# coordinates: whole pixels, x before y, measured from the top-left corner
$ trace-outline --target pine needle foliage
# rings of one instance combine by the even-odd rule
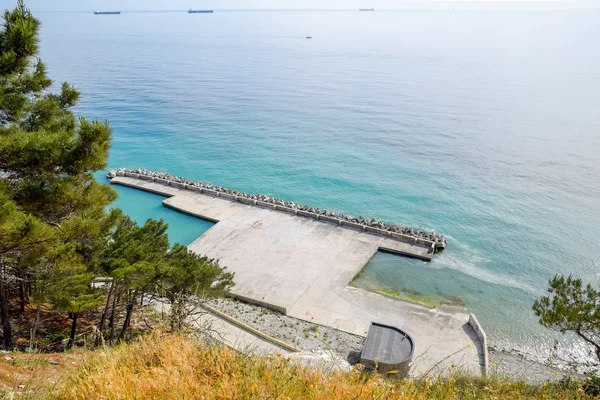
[[[536,300],[533,306],[533,310],[540,319],[540,324],[562,333],[572,332],[593,348],[599,363],[600,361],[600,292],[590,285],[584,286],[583,281],[572,276],[565,277],[557,274],[550,280],[548,291],[550,295]]]
[[[23,0],[19,0],[15,8],[4,12],[0,36],[0,292],[3,347],[13,348],[12,322],[16,312],[9,307],[10,300],[19,292],[21,315],[27,303],[51,302],[55,311],[68,313],[73,316],[74,325],[78,313],[97,306],[98,296],[91,291],[90,284],[114,219],[113,215],[106,212],[106,206],[117,197],[112,189],[95,181],[92,174],[106,167],[111,132],[108,124],[76,117],[72,111],[79,98],[79,92],[67,83],[62,83],[55,92],[53,82],[46,74],[46,68],[39,56],[39,22],[26,7]]]

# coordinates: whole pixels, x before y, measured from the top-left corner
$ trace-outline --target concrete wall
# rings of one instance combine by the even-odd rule
[[[271,209],[275,209],[276,205],[275,204],[261,201],[256,200],[256,205],[261,207]]]
[[[238,197],[237,200],[239,202],[243,204],[252,205],[256,205],[256,201],[254,200],[242,197]]]
[[[485,377],[488,371],[489,361],[487,337],[485,332],[478,321],[474,314],[470,314],[468,322],[473,329],[480,342],[482,348],[481,351],[482,352],[481,356],[482,360],[481,361],[482,373]]]
[[[432,245],[435,246],[435,242],[432,241],[419,238],[416,238],[416,243],[423,245],[427,247],[432,246]]]
[[[302,351],[284,342],[267,335],[264,333],[228,315],[205,304],[202,304],[201,308],[202,307],[214,314],[234,325],[255,335],[277,346],[289,351],[294,352],[299,352]]]
[[[412,236],[394,232],[390,232],[389,234],[392,238],[410,243],[416,243],[422,245],[426,247],[431,247],[436,244],[435,243],[435,242]]]
[[[297,215],[311,218],[316,219],[317,219],[317,214],[305,211],[299,210],[297,211]]]
[[[384,229],[375,228],[367,226],[365,230],[368,232],[375,233],[382,236],[389,236],[390,232],[383,230]]]
[[[341,225],[349,227],[363,231],[365,230],[366,226],[361,224],[348,221],[342,220]]]
[[[183,184],[184,183],[170,181],[169,184],[169,186],[176,187],[176,188],[185,189],[185,186],[187,185]]]
[[[399,233],[393,232],[392,231],[390,236],[393,238],[407,242],[414,242],[414,238],[410,236]]]
[[[340,219],[328,216],[323,215],[319,215],[319,220],[333,223],[337,225],[341,225],[340,220]]]
[[[231,293],[230,295],[234,298],[242,301],[248,303],[253,304],[276,311],[285,315],[287,315],[287,309],[284,307],[279,306],[258,300],[246,297],[246,296],[239,295],[237,294]]]
[[[275,208],[276,210],[285,212],[296,215],[298,211],[292,208],[287,207],[279,205],[278,204]]]

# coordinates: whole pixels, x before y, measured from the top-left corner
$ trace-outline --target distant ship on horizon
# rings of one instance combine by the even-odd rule
[[[119,11],[94,11],[94,15],[119,15],[122,13]]]
[[[215,11],[211,10],[197,10],[189,9],[188,12],[189,14],[200,13],[212,13]]]
[[[370,8],[366,9],[359,9],[359,11],[375,11],[375,9],[373,8]]]

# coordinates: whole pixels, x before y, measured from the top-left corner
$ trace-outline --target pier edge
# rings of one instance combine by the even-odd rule
[[[394,239],[403,242],[415,243],[430,248],[430,252],[440,252],[446,247],[446,241],[443,235],[432,232],[422,231],[396,224],[388,224],[373,218],[369,220],[362,217],[357,218],[343,214],[320,209],[272,198],[266,195],[259,195],[249,194],[206,183],[202,183],[178,177],[163,172],[154,172],[143,169],[128,169],[122,168],[115,170],[111,170],[106,176],[108,180],[118,176],[127,177],[150,181],[184,190],[193,191],[245,204],[249,204],[335,224]]]

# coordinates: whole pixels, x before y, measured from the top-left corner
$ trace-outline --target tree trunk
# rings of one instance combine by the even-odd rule
[[[131,317],[134,308],[134,304],[135,303],[131,302],[127,304],[126,309],[126,314],[122,329],[122,330],[119,337],[119,341],[123,340],[125,336],[125,334],[130,325]]]
[[[112,298],[115,286],[114,279],[111,283],[111,286],[108,295],[107,295],[105,307],[102,313],[101,318],[99,324],[98,334],[95,342],[95,346],[99,346],[103,340],[104,331],[106,326],[106,320],[109,310],[110,303]]]
[[[172,301],[171,306],[171,316],[170,314],[171,329],[176,332],[182,330],[184,323],[186,315],[185,310],[185,303],[179,295],[177,298]]]
[[[19,290],[20,306],[20,310],[21,314],[25,314],[25,300],[24,287],[23,283],[20,283],[19,286]]]
[[[106,319],[108,312],[110,304],[110,301],[114,291],[115,285],[115,283],[113,279],[108,295],[107,296],[105,307],[100,319],[99,328],[100,332],[102,332],[105,328],[106,323]]]
[[[36,309],[36,313],[34,321],[32,326],[29,346],[30,352],[31,350],[32,352],[35,347],[34,345],[36,341],[37,328],[39,323],[40,318],[41,308],[39,304]]]
[[[76,313],[71,313],[70,316],[72,318],[72,322],[70,336],[67,344],[66,349],[71,349],[73,345],[75,339],[76,331],[77,320],[78,314]]]
[[[598,361],[600,361],[600,344],[596,342],[596,341],[589,338],[582,332],[580,330],[576,330],[575,333],[581,338],[585,341],[593,346],[594,346],[595,350],[596,358],[597,356]]]
[[[2,322],[3,338],[3,342],[5,350],[12,350],[13,346],[12,327],[11,327],[9,311],[8,304],[8,300],[6,292],[6,286],[4,280],[3,281],[4,275],[0,276],[0,313]]]
[[[113,299],[111,314],[109,321],[109,327],[110,331],[109,340],[109,344],[112,344],[114,336],[114,326],[116,310],[118,300],[120,296],[114,296]]]

